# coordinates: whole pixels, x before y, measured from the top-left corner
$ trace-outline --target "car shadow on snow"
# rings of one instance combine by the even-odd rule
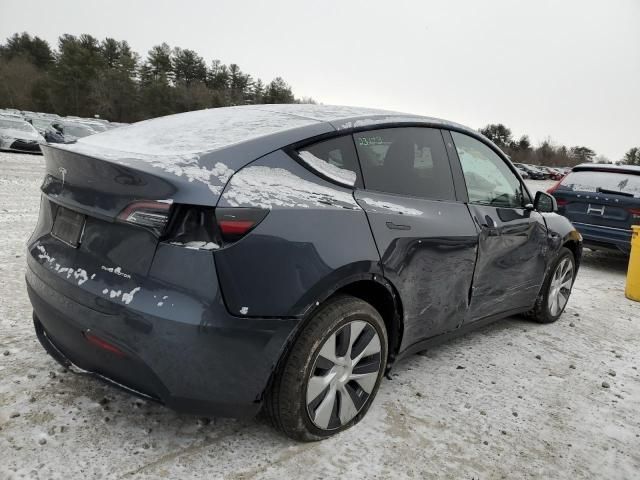
[[[582,267],[586,267],[609,272],[626,274],[628,268],[629,256],[621,252],[605,250],[591,250],[585,247],[582,258]],[[581,274],[578,271],[578,276]]]

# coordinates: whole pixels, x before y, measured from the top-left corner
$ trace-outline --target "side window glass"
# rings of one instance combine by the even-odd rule
[[[410,128],[392,128],[366,131],[354,134],[355,141],[362,170],[366,189],[439,200],[455,200],[455,194],[452,175],[442,136],[439,129],[412,127]]]
[[[456,132],[451,132],[461,164],[467,188],[470,203],[516,208],[524,205],[524,195],[521,183],[517,177],[510,169],[503,159],[498,156],[493,150],[483,143],[467,135]]]
[[[338,183],[348,186],[353,186],[360,183],[358,177],[360,176],[356,153],[351,136],[343,136],[319,142],[302,148],[298,150],[298,156],[311,168],[325,177]]]

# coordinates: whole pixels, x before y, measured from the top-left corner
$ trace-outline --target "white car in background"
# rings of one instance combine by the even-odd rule
[[[8,116],[0,116],[0,150],[16,151],[37,154],[41,154],[40,144],[45,142],[43,136],[28,122],[22,119]]]

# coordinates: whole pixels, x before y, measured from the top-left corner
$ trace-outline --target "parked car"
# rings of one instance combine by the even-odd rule
[[[23,118],[29,123],[37,130],[40,135],[44,137],[46,130],[51,127],[52,120],[47,118],[34,115],[26,117]]]
[[[51,124],[55,131],[62,136],[64,142],[55,142],[58,143],[70,143],[74,142],[80,138],[82,138],[99,133],[88,125],[75,121],[72,122],[68,121],[56,121]]]
[[[530,177],[527,171],[522,167],[517,164],[513,164],[515,165],[518,172],[521,176],[523,179],[527,179],[530,178]]]
[[[625,166],[590,164],[583,164],[573,168],[571,172],[559,182],[548,190],[556,199],[560,213],[569,218],[583,236],[585,245],[593,249],[615,249],[629,254],[632,231],[631,226],[640,224],[640,166]]]
[[[506,156],[493,144],[473,130],[441,120],[368,109],[314,105],[267,105],[209,109],[150,120],[85,138],[68,145],[45,145],[46,175],[40,217],[28,245],[27,282],[37,336],[48,353],[69,369],[88,373],[175,409],[200,414],[248,416],[263,408],[279,429],[297,440],[320,440],[353,426],[366,414],[385,372],[405,356],[503,317],[523,312],[542,324],[556,321],[565,309],[581,257],[581,239],[568,220],[556,214],[554,197],[540,191],[533,199]]]
[[[556,180],[560,180],[563,176],[564,175],[557,170],[552,167],[544,166],[538,166],[537,168],[546,174],[546,179]]]
[[[64,139],[63,135],[54,128],[53,124],[57,122],[57,120],[50,117],[40,116],[33,116],[25,118],[28,122],[32,124],[45,139],[47,142],[58,143],[63,143]]]
[[[517,167],[523,169],[527,174],[529,178],[536,180],[544,180],[546,177],[545,173],[541,171],[535,167],[531,165],[525,164],[516,164]]]
[[[40,143],[45,140],[32,125],[23,119],[10,116],[0,116],[0,150],[16,151],[35,154],[41,154]]]

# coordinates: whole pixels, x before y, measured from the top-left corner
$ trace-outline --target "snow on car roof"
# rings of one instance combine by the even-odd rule
[[[357,107],[301,104],[279,104],[275,105],[258,105],[214,108],[177,114],[144,121],[81,139],[77,143],[56,147],[79,152],[95,152],[103,149],[124,152],[138,155],[167,156],[200,154],[221,149],[239,143],[297,128],[322,123],[331,123],[336,130],[347,128],[399,121],[427,121],[441,123],[448,123],[441,120],[376,109]],[[352,120],[341,124],[340,120]]]
[[[144,121],[79,140],[75,146],[68,149],[81,151],[83,146],[96,147],[136,154],[160,156],[197,154],[220,149],[230,145],[291,129],[319,123],[315,120],[249,107],[223,107],[196,111],[172,115]]]

